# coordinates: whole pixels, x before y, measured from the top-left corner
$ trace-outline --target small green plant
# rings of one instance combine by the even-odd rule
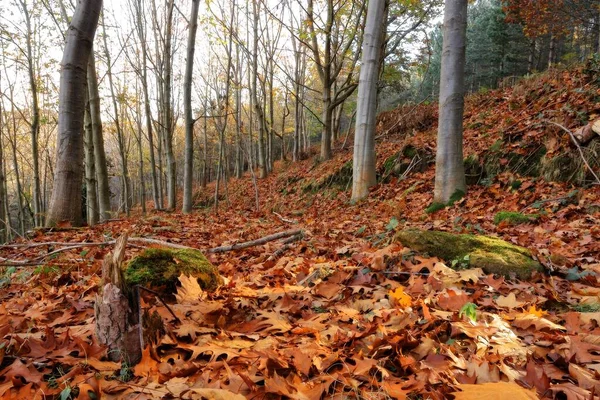
[[[127,362],[123,362],[121,365],[121,369],[119,370],[119,374],[118,379],[123,382],[127,382],[131,380],[133,377],[133,372],[131,368]]]
[[[396,228],[398,227],[399,223],[398,219],[396,217],[392,217],[386,227],[386,229],[388,232],[392,231]]]
[[[533,222],[540,216],[536,214],[523,214],[519,212],[501,211],[496,214],[494,218],[494,223],[497,225],[505,221],[509,224],[514,225],[524,223]]]
[[[0,277],[0,288],[9,285],[11,281],[12,277],[12,275],[16,272],[16,268],[14,267],[8,267]]]
[[[36,267],[33,272],[35,274],[45,276],[50,276],[57,275],[60,271],[60,269],[55,266],[42,265],[37,267]]]
[[[511,189],[516,191],[517,190],[522,186],[522,181],[518,180],[515,180],[510,183],[510,185]]]
[[[477,305],[473,303],[469,302],[470,303],[466,303],[460,310],[459,312],[459,316],[461,319],[464,315],[465,316],[473,322],[476,322],[477,316]]]
[[[451,268],[456,270],[463,269],[468,269],[470,264],[470,255],[468,254],[463,257],[464,258],[458,259],[456,259],[452,260],[451,264]]]

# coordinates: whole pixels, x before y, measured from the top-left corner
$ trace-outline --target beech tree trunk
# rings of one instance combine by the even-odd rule
[[[84,130],[85,134],[84,138],[85,160],[85,171],[86,193],[86,202],[87,222],[90,227],[97,223],[99,218],[96,186],[96,179],[94,155],[93,141],[92,122],[90,112],[90,106],[89,101],[86,101],[86,107],[84,121]]]
[[[385,4],[385,0],[371,0],[368,6],[366,26],[364,35],[362,53],[362,61],[360,73],[356,119],[356,129],[354,146],[353,167],[352,201],[356,201],[368,196],[369,188],[376,184],[375,122],[376,124],[378,83],[379,71],[384,34]]]
[[[194,121],[192,113],[191,95],[195,46],[196,34],[198,25],[197,23],[199,7],[199,0],[192,0],[192,6],[191,15],[189,23],[189,29],[186,66],[184,82],[184,96],[185,118],[185,150],[184,173],[183,196],[183,204],[182,211],[189,214],[192,210],[193,178],[193,139]]]
[[[100,106],[100,100],[95,63],[95,57],[92,49],[87,66],[87,86],[89,94],[90,113],[92,128],[92,138],[94,153],[95,169],[97,184],[98,210],[99,214],[99,220],[104,221],[111,218],[110,193],[106,156],[104,146],[104,142]]]
[[[437,139],[436,170],[434,196],[434,202],[447,203],[452,195],[458,191],[466,192],[466,187],[463,158],[463,143],[464,81],[467,13],[467,0],[446,0],[444,17],[443,38],[443,47],[440,80],[439,111],[439,123]]]
[[[78,226],[82,225],[81,191],[83,172],[83,122],[84,114],[87,65],[92,48],[94,38],[102,5],[102,0],[82,0],[77,5],[66,36],[66,40],[62,63],[59,99],[59,113],[57,145],[57,158],[54,183],[46,225],[51,226],[63,220],[70,221],[72,225]]]

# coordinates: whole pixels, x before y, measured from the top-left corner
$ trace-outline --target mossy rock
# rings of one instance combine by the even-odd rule
[[[450,266],[453,260],[464,260],[468,256],[470,268],[481,268],[487,273],[502,275],[508,277],[513,273],[520,279],[526,279],[530,277],[533,271],[541,271],[542,267],[540,263],[532,259],[530,251],[497,238],[485,236],[462,234],[455,234],[437,231],[427,231],[415,229],[399,231],[394,239],[416,251],[425,253],[445,260]]]
[[[190,249],[149,248],[129,262],[125,270],[125,278],[127,283],[131,285],[139,285],[156,288],[164,287],[166,292],[173,293],[178,283],[178,277],[182,274],[195,277],[202,289],[210,291],[215,289],[224,282],[217,270],[199,250]]]

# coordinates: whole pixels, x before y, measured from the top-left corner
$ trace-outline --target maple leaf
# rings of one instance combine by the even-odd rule
[[[546,316],[546,312],[540,309],[538,310],[535,305],[531,305],[533,306],[530,306],[527,312],[529,314],[534,315],[541,318],[542,316],[543,318],[545,314]]]
[[[400,286],[394,291],[390,291],[389,296],[391,303],[399,308],[406,308],[411,306],[412,300],[410,296],[404,292],[404,287]]]

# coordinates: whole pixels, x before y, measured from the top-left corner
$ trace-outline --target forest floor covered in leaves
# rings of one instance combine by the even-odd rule
[[[548,166],[557,156],[579,157],[566,133],[542,121],[553,120],[573,129],[600,115],[600,77],[587,66],[569,71],[558,70],[522,81],[514,87],[469,96],[465,116],[465,155],[468,159],[469,193],[453,205],[429,214],[425,210],[432,203],[437,110],[435,105],[406,106],[380,115],[377,141],[379,181],[368,199],[351,205],[348,172],[353,149],[336,149],[334,159],[320,164],[311,158],[298,163],[276,163],[275,173],[258,183],[260,211],[254,207],[254,188],[249,177],[230,181],[217,215],[211,205],[211,185],[197,196],[198,203],[208,205],[190,214],[155,212],[100,224],[92,228],[42,232],[15,243],[58,243],[33,247],[1,247],[2,260],[45,261],[40,266],[5,267],[0,283],[0,398],[159,398],[424,399],[525,398],[592,399],[600,395],[600,187],[563,160],[557,170]],[[144,296],[143,306],[161,315],[165,327],[153,335],[140,363],[134,366],[110,362],[94,335],[94,303],[100,282],[102,260],[113,246],[80,247],[47,256],[71,243],[108,241],[128,231],[131,236],[151,238],[202,249],[255,239],[288,229],[303,229],[304,237],[273,257],[283,245],[277,242],[209,256],[227,282],[213,293],[202,292],[187,280],[169,303],[179,322],[152,296]],[[408,227],[493,235],[530,249],[545,269],[527,281],[488,275],[467,265],[451,270],[465,260],[441,260],[414,252],[394,240],[395,232]],[[493,221],[502,210],[536,216],[523,223]],[[539,176],[566,172],[571,183],[549,182]],[[585,149],[594,168],[594,145],[596,139]],[[134,245],[127,250],[128,260],[141,250]],[[536,156],[543,145],[546,162]]]

